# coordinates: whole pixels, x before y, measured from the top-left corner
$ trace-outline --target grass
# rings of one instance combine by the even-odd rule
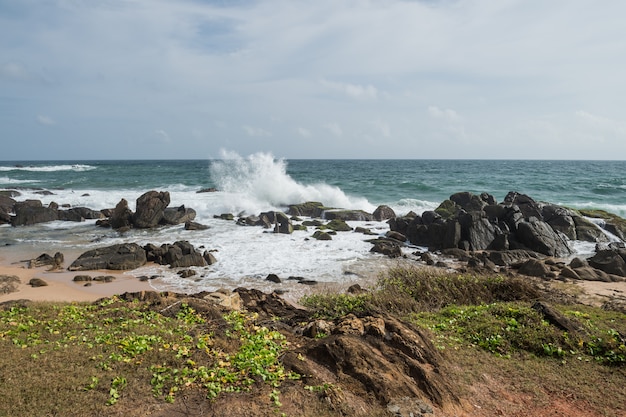
[[[42,410],[52,410],[52,415],[94,415],[114,412],[116,406],[133,407],[130,399],[151,391],[153,399],[144,404],[147,408],[156,407],[159,402],[174,402],[182,391],[193,389],[201,390],[210,400],[225,392],[240,392],[250,390],[256,383],[267,384],[272,388],[267,400],[279,407],[281,383],[289,378],[298,379],[299,375],[286,373],[278,358],[288,346],[283,335],[266,327],[256,325],[254,314],[235,312],[225,314],[221,320],[211,323],[187,304],[181,303],[170,317],[150,309],[144,304],[123,301],[114,297],[97,304],[32,304],[25,307],[15,306],[0,312],[0,349],[7,354],[0,362],[0,384],[4,401],[0,402],[0,415],[41,415]],[[214,338],[215,331],[223,333],[224,338]]]

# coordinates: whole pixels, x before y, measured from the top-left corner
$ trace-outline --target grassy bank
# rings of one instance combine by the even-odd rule
[[[288,331],[278,316],[222,310],[185,298],[158,304],[114,297],[91,304],[71,303],[7,303],[0,308],[0,396],[0,416],[167,415],[174,410],[181,415],[386,415],[383,407],[374,407],[363,414],[346,414],[328,399],[340,392],[346,399],[351,387],[322,382],[312,385],[302,379],[306,376],[285,369],[282,358],[307,340]],[[338,320],[351,313],[357,316],[392,316],[426,330],[448,364],[444,370],[465,405],[457,415],[494,415],[498,412],[521,416],[528,400],[534,404],[535,413],[541,413],[541,407],[553,407],[555,398],[586,413],[568,415],[624,415],[626,372],[626,317],[623,313],[580,305],[525,278],[449,274],[427,269],[395,268],[380,279],[375,289],[359,294],[317,294],[301,300],[310,310],[300,323]],[[551,307],[551,315],[536,307],[539,300]],[[236,406],[229,411],[229,403],[245,407],[247,414],[238,414]],[[206,411],[219,402],[221,414]],[[472,401],[482,408],[468,412]],[[320,333],[318,339],[330,336]]]

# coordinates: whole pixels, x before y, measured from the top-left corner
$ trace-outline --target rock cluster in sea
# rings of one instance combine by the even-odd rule
[[[595,212],[590,215],[603,217],[603,221],[596,223],[589,220],[589,214],[550,203],[539,202],[526,195],[511,191],[499,204],[489,193],[460,192],[452,195],[434,210],[397,216],[389,206],[380,206],[373,212],[326,207],[322,202],[307,202],[290,205],[286,211],[270,211],[244,217],[226,213],[215,217],[244,226],[260,226],[284,235],[314,227],[310,239],[331,240],[336,233],[355,232],[371,235],[367,222],[387,220],[390,229],[386,234],[370,238],[372,251],[391,257],[408,257],[427,264],[449,267],[451,258],[469,268],[495,271],[514,268],[522,274],[552,278],[588,279],[609,281],[626,278],[626,251],[624,244],[626,233],[626,220],[609,213]],[[84,207],[60,208],[55,202],[44,208],[40,200],[14,201],[15,195],[0,194],[0,222],[8,222],[15,226],[26,225],[55,220],[80,221],[86,219],[98,219],[97,225],[122,231],[132,228],[150,228],[184,223],[187,230],[205,230],[207,226],[194,222],[196,211],[184,206],[170,208],[169,192],[149,191],[137,198],[135,212],[131,212],[124,198],[114,208],[98,211]],[[81,256],[69,269],[74,270],[97,269],[134,269],[149,260],[174,267],[207,266],[216,261],[209,251],[201,253],[185,241],[169,245],[140,247],[127,244],[93,250]],[[596,243],[596,254],[587,259],[573,258],[571,242],[575,240]],[[417,250],[407,256],[409,248],[428,248],[426,252]],[[347,222],[366,222],[354,229]],[[101,252],[106,249],[106,258]]]

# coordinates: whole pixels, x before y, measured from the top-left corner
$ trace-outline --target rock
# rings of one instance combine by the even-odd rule
[[[305,202],[305,203],[289,205],[288,209],[287,214],[295,216],[317,217],[321,217],[323,212],[325,208],[321,202]]]
[[[541,277],[545,277],[550,273],[550,269],[547,265],[540,261],[535,259],[530,259],[521,265],[518,272],[521,274],[530,276]]]
[[[564,257],[574,253],[565,239],[551,228],[548,224],[540,220],[534,219],[530,219],[531,220],[519,223],[516,236],[520,243],[530,249],[545,255],[556,257]]]
[[[280,283],[282,282],[280,278],[275,274],[268,274],[265,280],[268,281],[275,283]]]
[[[213,218],[225,220],[230,221],[234,220],[234,215],[231,213],[223,213],[219,215],[214,215]]]
[[[88,275],[75,275],[73,279],[74,282],[87,282],[92,281],[92,277]]]
[[[608,238],[604,232],[598,226],[592,222],[583,217],[577,216],[573,218],[576,228],[576,235],[578,240],[593,242],[608,242]]]
[[[59,220],[80,221],[87,219],[103,219],[105,216],[101,211],[95,210],[85,207],[76,207],[66,210],[59,210]]]
[[[377,221],[382,221],[394,218],[396,217],[394,210],[390,207],[386,205],[379,205],[372,214],[373,219]]]
[[[365,235],[377,235],[377,233],[371,231],[370,229],[359,226],[357,226],[354,230],[355,233],[361,233]],[[406,241],[406,236],[405,239]]]
[[[414,398],[406,397],[394,398],[387,404],[387,411],[394,417],[427,417],[427,415],[434,415],[433,408],[423,400],[417,397]]]
[[[332,236],[329,233],[321,231],[322,230],[319,230],[315,231],[312,237],[315,239],[320,240],[332,240]]]
[[[206,294],[203,298],[213,304],[218,305],[234,310],[243,310],[243,305],[242,300],[238,292],[228,292],[225,290],[224,290]]]
[[[7,294],[18,291],[20,282],[21,282],[19,276],[9,275],[0,275],[0,294]]]
[[[372,242],[374,245],[370,250],[371,252],[380,253],[385,255],[391,258],[402,257],[402,251],[399,244],[394,241],[386,239],[378,239]]]
[[[169,192],[148,191],[139,197],[136,201],[136,211],[132,218],[133,225],[137,228],[152,228],[157,226],[162,220],[164,215],[164,211],[170,202],[170,197]]]
[[[323,212],[323,217],[328,220],[358,221],[370,221],[374,220],[373,215],[361,210],[339,210],[333,209],[331,210],[327,210]]]
[[[589,281],[596,281],[611,282],[612,280],[608,274],[601,270],[588,266],[582,266],[584,267],[575,268],[574,272],[578,275],[579,279]]]
[[[530,197],[524,194],[516,192],[509,192],[505,198],[503,204],[508,205],[513,205],[517,206],[525,219],[533,217],[543,222],[542,209],[542,205],[536,202]]]
[[[543,301],[537,301],[532,306],[532,308],[541,314],[545,319],[547,321],[558,328],[566,332],[570,335],[575,335],[581,332],[583,328],[581,325],[566,317]]]
[[[453,202],[458,206],[468,212],[478,211],[482,211],[483,209],[488,203],[487,201],[494,201],[492,196],[490,200],[489,195],[485,193],[486,197],[477,196],[469,192],[460,192],[454,194],[449,197],[449,200]]]
[[[407,238],[402,234],[398,232],[392,231],[388,231],[385,235],[387,238],[399,241],[400,242],[406,242]]]
[[[74,271],[78,271],[102,269],[121,270],[128,270],[135,269],[143,265],[147,262],[145,250],[135,243],[119,244],[91,250],[84,253],[69,266],[67,270]]]
[[[13,207],[15,214],[16,215],[10,218],[12,226],[24,226],[53,221],[58,220],[58,210],[42,206],[40,200],[27,200],[23,202],[17,202]]]
[[[111,228],[124,230],[130,228],[132,224],[132,220],[133,212],[128,208],[128,203],[125,199],[121,199],[114,209],[112,210],[109,223]]]
[[[348,225],[344,220],[340,219],[334,219],[322,226],[324,230],[325,229],[329,229],[335,231],[351,231],[354,229]]]
[[[618,252],[610,250],[603,250],[598,252],[593,256],[587,260],[589,265],[594,268],[601,270],[607,273],[623,277],[626,277],[626,263],[622,257],[620,256]]]
[[[562,233],[571,240],[576,240],[577,238],[576,224],[573,218],[577,215],[572,210],[559,206],[551,204],[546,204],[542,210],[542,215],[545,221],[556,231]]]
[[[35,288],[35,287],[39,287],[48,286],[47,281],[46,283],[43,279],[37,278],[31,278],[28,284]]]
[[[160,222],[161,224],[174,225],[190,222],[195,219],[196,215],[196,211],[190,208],[187,208],[183,205],[177,208],[165,208],[163,212],[163,216]]]
[[[329,336],[333,331],[335,327],[332,323],[325,320],[316,320],[312,321],[305,326],[302,332],[303,336],[311,338],[319,338]]]
[[[187,221],[184,226],[185,230],[205,230],[209,229],[209,226],[191,221]]]
[[[217,263],[217,259],[215,257],[211,252],[207,251],[206,250],[203,254],[203,258],[204,258],[207,265],[212,265],[216,263]]]
[[[208,187],[210,188],[204,188],[197,191],[196,193],[210,193],[219,191],[217,189],[213,187]]]
[[[178,272],[176,273],[182,278],[189,278],[189,277],[197,275],[197,272],[194,270],[190,269],[186,269]]]
[[[495,264],[499,266],[511,266],[515,264],[523,263],[530,259],[535,259],[539,256],[537,254],[531,251],[524,250],[518,249],[503,251],[497,251],[489,252],[488,256],[491,261]]]
[[[588,262],[585,260],[578,257],[574,257],[570,262],[569,266],[572,268],[577,268],[584,267],[588,266]]]
[[[174,268],[181,267],[186,268],[195,266],[198,267],[206,266],[207,263],[202,255],[196,252],[193,253],[185,254],[177,258],[170,263],[170,267]]]
[[[115,276],[109,275],[105,275],[107,276],[97,276],[93,278],[93,281],[97,282],[108,283],[112,282],[115,280]]]

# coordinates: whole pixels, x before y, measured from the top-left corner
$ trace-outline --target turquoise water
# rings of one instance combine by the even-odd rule
[[[255,194],[260,186],[273,196],[287,181],[301,187],[326,185],[337,188],[353,199],[364,199],[372,205],[387,204],[398,207],[416,208],[436,205],[453,193],[461,191],[488,192],[501,201],[509,190],[524,193],[536,199],[579,208],[602,208],[620,215],[626,216],[626,161],[560,161],[472,160],[277,160],[267,154],[257,154],[249,157],[223,161],[194,160],[158,161],[24,161],[0,162],[0,188],[22,188],[35,187],[89,192],[95,190],[130,190],[171,189],[192,191],[208,187],[247,192],[246,185],[255,184]],[[300,201],[268,201],[279,206]],[[215,165],[221,165],[222,169],[216,172]],[[15,165],[24,166],[16,170]]]

